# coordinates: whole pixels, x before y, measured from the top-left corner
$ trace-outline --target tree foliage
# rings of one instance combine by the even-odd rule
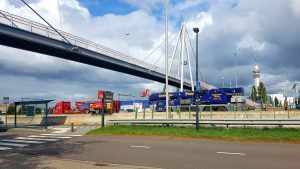
[[[256,86],[252,86],[251,99],[252,100],[256,102],[258,100],[257,97],[257,91],[255,87]]]
[[[266,89],[263,83],[261,81],[257,90],[255,86],[252,86],[252,88],[251,99],[256,102],[259,101],[263,103],[266,103],[267,101],[267,94]]]
[[[279,101],[277,97],[276,96],[274,100],[275,103],[275,107],[278,107],[279,105]]]

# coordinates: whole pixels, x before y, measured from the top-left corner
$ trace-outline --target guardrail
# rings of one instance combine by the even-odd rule
[[[300,120],[290,120],[284,119],[280,120],[276,119],[277,120],[200,120],[199,123],[202,124],[221,125],[226,125],[227,127],[230,125],[300,125]],[[130,125],[138,124],[149,125],[147,124],[158,125],[163,125],[178,124],[187,125],[185,124],[195,125],[196,121],[192,119],[157,119],[141,120],[139,119],[135,120],[131,120],[125,119],[127,120],[108,120],[108,124],[118,125],[119,124],[132,124]]]
[[[14,27],[34,33],[54,39],[66,42],[60,35],[56,32],[57,31],[67,39],[73,45],[104,54],[111,57],[143,67],[149,70],[163,74],[165,74],[164,68],[159,67],[150,63],[143,61],[134,57],[115,50],[96,43],[77,36],[71,34],[57,29],[54,30],[50,27],[40,23],[21,17],[7,12],[0,9],[0,23]],[[176,79],[180,79],[179,76],[174,73],[170,72],[169,76]],[[187,79],[184,79],[184,82],[189,83],[191,82]]]

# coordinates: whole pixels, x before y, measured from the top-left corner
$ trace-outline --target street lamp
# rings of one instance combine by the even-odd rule
[[[199,130],[199,117],[198,102],[198,95],[200,92],[200,83],[198,79],[198,38],[199,28],[195,27],[194,29],[193,27],[193,30],[196,34],[196,130]]]
[[[225,88],[224,77],[222,77],[223,84],[223,88]]]
[[[237,75],[236,62],[237,64],[236,55],[238,54],[234,53],[235,59],[235,77],[236,89],[237,87]]]

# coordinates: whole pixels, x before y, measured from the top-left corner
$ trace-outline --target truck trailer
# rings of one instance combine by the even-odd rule
[[[190,107],[194,108],[197,101],[201,111],[228,111],[240,109],[249,109],[245,106],[245,102],[243,98],[244,92],[244,88],[219,88],[217,89],[205,90],[197,91],[169,92],[169,106],[178,108],[179,107],[182,109]],[[161,93],[154,93],[149,95],[149,102],[151,105],[156,106],[156,111],[160,112],[161,111],[165,111],[166,107],[166,96],[165,91]]]

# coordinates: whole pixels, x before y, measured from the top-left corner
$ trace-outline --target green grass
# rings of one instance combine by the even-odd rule
[[[162,136],[175,137],[198,138],[211,139],[231,141],[256,142],[272,142],[289,143],[293,143],[300,144],[300,129],[276,128],[265,128],[261,129],[249,128],[229,128],[229,129],[217,127],[203,127],[198,131],[195,130],[195,128],[187,127],[171,127],[149,126],[131,126],[117,125],[115,126],[108,126],[104,128],[100,128],[93,130],[88,133],[90,135],[112,135],[147,136]]]

